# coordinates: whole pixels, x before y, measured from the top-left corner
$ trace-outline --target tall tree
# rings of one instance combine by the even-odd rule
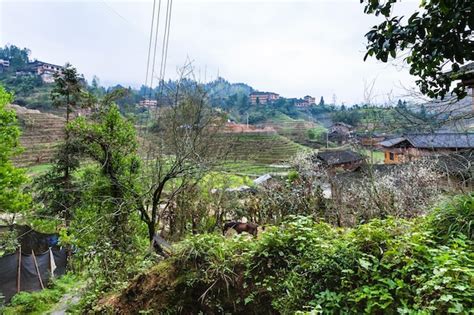
[[[325,104],[324,98],[325,97],[321,96],[319,104],[320,106],[324,106]]]
[[[11,70],[15,70],[26,65],[29,61],[29,56],[31,52],[29,49],[25,48],[22,49],[14,45],[7,45],[3,48],[0,48],[0,59],[10,60],[10,68]]]
[[[142,182],[145,186],[144,193],[137,197],[142,220],[146,223],[150,240],[152,240],[160,224],[168,226],[172,235],[175,227],[175,214],[172,205],[175,199],[185,188],[198,182],[204,174],[221,162],[227,150],[226,145],[217,135],[223,122],[223,117],[212,110],[207,102],[206,93],[201,85],[196,83],[191,84],[184,78],[175,86],[173,105],[163,109],[156,118],[158,127],[154,136],[156,140],[150,143],[142,172]]]
[[[46,173],[35,180],[39,193],[35,196],[45,207],[41,210],[51,215],[58,215],[64,219],[67,227],[72,217],[72,210],[75,204],[78,200],[78,192],[72,175],[73,171],[79,167],[79,155],[81,143],[70,137],[70,128],[67,127],[72,118],[71,115],[76,108],[88,105],[93,101],[90,96],[85,90],[84,82],[81,77],[77,74],[77,70],[67,63],[63,71],[55,74],[55,82],[51,95],[54,105],[58,107],[66,110],[65,140],[60,146],[52,168]]]
[[[7,93],[4,88],[0,86],[0,176],[0,213],[18,213],[27,209],[30,202],[30,196],[23,192],[23,185],[27,182],[27,178],[23,169],[15,167],[12,163],[11,159],[15,154],[19,152],[19,141],[20,131],[17,123],[15,111],[6,109],[6,105],[12,102],[13,98],[12,95]]]
[[[360,0],[365,6],[364,13],[384,16],[384,21],[378,25],[376,25],[365,35],[368,40],[366,58],[370,55],[383,62],[388,62],[389,58],[395,58],[401,55],[410,67],[410,74],[418,77],[416,83],[422,93],[430,97],[443,98],[449,92],[455,93],[459,99],[466,95],[465,87],[460,83],[452,87],[453,80],[463,71],[460,66],[474,59],[474,42],[473,38],[474,18],[474,2],[470,0],[420,0],[420,6],[421,10],[413,13],[407,20],[402,16],[392,16],[393,7],[398,0]]]

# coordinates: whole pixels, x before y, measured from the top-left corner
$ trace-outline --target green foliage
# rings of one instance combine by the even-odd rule
[[[309,129],[308,132],[308,138],[311,140],[321,139],[326,134],[328,130],[324,127],[319,125],[315,128]]]
[[[48,311],[50,311],[66,292],[68,292],[77,286],[79,279],[75,276],[71,274],[67,274],[52,282],[49,287],[44,290],[35,292],[26,292],[24,291],[17,294],[13,297],[8,307],[5,307],[3,310],[0,308],[1,313],[7,315],[20,315],[27,314],[36,315],[44,314]]]
[[[10,61],[9,71],[14,72],[18,69],[26,65],[29,61],[29,56],[31,52],[29,49],[25,48],[22,49],[14,45],[7,45],[0,49],[0,59],[2,59]]]
[[[144,233],[140,228],[137,207],[134,194],[138,192],[137,173],[140,165],[136,150],[138,146],[134,127],[129,121],[122,117],[117,106],[113,104],[105,106],[90,120],[80,117],[69,124],[68,129],[73,139],[81,144],[81,153],[97,164],[83,170],[78,181],[80,196],[78,205],[75,209],[76,218],[72,224],[70,233],[72,242],[81,250],[82,261],[92,275],[100,280],[95,284],[99,287],[103,285],[110,286],[116,281],[122,280],[128,276],[128,266],[135,266],[136,253],[143,250]]]
[[[15,167],[11,161],[12,157],[19,152],[19,141],[20,131],[17,124],[16,115],[14,111],[6,109],[6,105],[12,101],[13,97],[9,94],[0,86],[0,173],[0,213],[9,212],[17,213],[27,209],[31,199],[29,195],[24,193],[22,189],[27,181],[25,170]]]
[[[436,210],[426,218],[421,218],[410,221],[398,219],[375,220],[352,229],[336,229],[324,223],[318,223],[307,217],[290,217],[278,227],[268,227],[257,239],[248,240],[245,234],[230,238],[209,234],[190,237],[176,246],[176,255],[165,262],[169,267],[156,272],[173,272],[174,282],[162,295],[156,290],[153,297],[160,300],[160,307],[171,313],[183,312],[196,313],[200,312],[271,313],[291,314],[300,311],[331,314],[336,313],[468,313],[471,309],[474,297],[472,282],[474,278],[474,243],[469,238],[470,231],[463,228],[453,232],[442,232],[445,238],[439,239],[438,225],[465,221],[466,214],[472,215],[472,195],[460,196],[451,203]],[[141,279],[144,288],[150,289],[147,277]],[[140,291],[134,293],[140,301]]]
[[[349,124],[353,126],[356,126],[361,122],[362,118],[361,112],[357,110],[353,110],[352,108],[348,110],[342,110],[336,111],[332,113],[332,120],[336,122],[343,122]]]
[[[85,83],[78,74],[76,68],[69,64],[66,64],[64,69],[61,74],[59,73],[54,73],[54,87],[51,93],[51,97],[55,106],[66,108],[66,122],[69,123],[69,116],[75,108],[87,106],[90,99],[85,90],[84,92]]]
[[[36,198],[37,202],[44,206],[38,213],[45,215],[57,215],[65,220],[67,226],[69,225],[74,207],[78,200],[78,193],[77,186],[73,174],[78,168],[80,164],[79,158],[82,148],[82,143],[76,139],[70,138],[70,131],[66,126],[65,141],[59,147],[58,153],[55,155],[53,167],[46,173],[35,179],[35,187],[37,191]],[[83,84],[77,70],[68,63],[61,75],[57,73],[55,75],[54,87],[51,93],[51,98],[55,106],[66,108],[66,123],[69,123],[70,115],[74,109],[87,103],[88,98],[87,93],[83,91]]]
[[[448,240],[451,236],[464,235],[470,240],[474,240],[474,194],[470,195],[464,195],[455,197],[453,201],[444,204],[433,211],[430,216],[430,223],[434,228],[437,235]]]
[[[397,0],[382,1],[378,0],[360,0],[365,6],[364,12],[368,14],[381,15],[385,18],[382,23],[373,27],[366,35],[368,41],[366,58],[370,55],[383,62],[388,62],[389,57],[396,58],[398,54],[406,54],[405,60],[410,66],[410,74],[420,77],[416,82],[422,93],[432,97],[444,97],[451,89],[451,84],[454,77],[443,73],[443,65],[450,63],[455,76],[462,72],[459,66],[474,59],[472,33],[474,26],[474,12],[471,0],[422,0],[420,6],[421,10],[412,14],[406,21],[403,16],[392,16],[393,8]],[[457,85],[451,91],[460,98],[466,95],[465,86]]]

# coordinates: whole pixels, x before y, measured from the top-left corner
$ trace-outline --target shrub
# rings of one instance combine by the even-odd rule
[[[437,207],[431,214],[429,218],[429,222],[438,237],[447,238],[460,234],[464,235],[471,240],[474,240],[474,193],[469,195],[463,195],[455,197],[453,201],[445,203],[441,207]]]
[[[124,304],[113,305],[119,312],[125,308],[136,310],[145,305],[155,305],[154,312],[166,311],[170,313],[271,313],[292,314],[296,312],[329,313],[377,313],[381,314],[408,313],[469,313],[474,299],[474,288],[472,284],[474,277],[474,244],[469,237],[471,230],[466,229],[463,217],[470,217],[473,195],[456,197],[452,202],[436,209],[432,215],[410,220],[391,218],[371,221],[351,229],[335,228],[307,217],[291,216],[279,226],[268,227],[256,240],[242,235],[227,239],[222,236],[209,234],[190,237],[177,245],[177,254],[164,262],[168,267],[142,277],[125,292],[120,299]],[[166,278],[171,285],[163,289],[149,283],[149,279]],[[456,228],[446,228],[450,233],[437,231],[435,226],[442,223],[447,226],[455,224]],[[173,269],[173,280],[161,273]],[[137,291],[137,287],[145,288],[143,292]]]

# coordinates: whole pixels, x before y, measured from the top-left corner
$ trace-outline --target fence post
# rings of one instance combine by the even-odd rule
[[[43,280],[42,282],[41,276],[37,262],[33,249],[32,250],[32,254],[35,265],[35,266],[37,273],[40,284],[42,289],[44,289]]]
[[[17,272],[17,293],[20,292],[21,286],[21,262],[22,264],[21,255],[21,246],[20,244],[19,251],[18,263]]]

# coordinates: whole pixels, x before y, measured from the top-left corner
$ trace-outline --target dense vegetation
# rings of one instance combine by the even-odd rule
[[[232,84],[221,78],[203,84],[184,77],[149,88],[102,87],[96,76],[89,85],[69,64],[51,85],[26,68],[30,66],[29,50],[8,45],[0,50],[0,58],[10,60],[10,67],[0,73],[0,109],[0,215],[10,221],[22,221],[41,231],[56,232],[69,257],[70,274],[37,293],[19,293],[0,312],[8,314],[45,313],[71,293],[82,300],[69,311],[74,313],[245,314],[362,313],[389,314],[472,313],[474,302],[474,195],[470,193],[453,197],[457,187],[443,181],[432,160],[424,159],[384,171],[371,165],[364,166],[356,176],[352,173],[336,173],[301,145],[319,144],[331,121],[346,122],[367,133],[414,131],[439,127],[435,114],[423,107],[417,109],[401,99],[396,106],[353,105],[326,105],[322,96],[318,105],[305,108],[295,107],[297,100],[281,98],[270,105],[251,105],[248,98],[254,88],[242,83]],[[386,20],[368,33],[367,54],[384,62],[405,50],[409,51],[407,60],[423,94],[442,97],[452,90],[459,97],[464,96],[464,87],[459,85],[450,90],[452,81],[459,78],[460,65],[472,59],[472,4],[465,0],[427,0],[420,3],[425,12],[412,15],[404,26],[400,17],[391,17],[394,1],[362,1],[368,14],[382,15]],[[13,98],[7,91],[13,92],[19,105],[58,111],[66,116],[63,142],[50,166],[31,183],[25,170],[13,166],[12,159],[19,150],[19,129],[14,112],[5,107]],[[295,155],[288,172],[259,186],[242,174],[227,174],[242,166],[267,172],[269,163],[280,163]],[[246,134],[238,140],[222,133],[221,128],[228,119],[273,127],[277,133]],[[258,236],[222,234],[223,222],[244,218],[260,225]],[[2,234],[0,254],[14,252],[18,246],[15,232]],[[152,109],[140,108],[136,104],[145,99],[157,99],[160,106]],[[232,146],[246,152],[245,165],[228,151]],[[450,60],[455,76],[443,74],[443,66]],[[86,107],[90,115],[83,117],[72,115],[79,107]],[[83,294],[72,290],[79,285],[85,288]]]
[[[191,237],[176,245],[176,254],[171,258],[159,264],[150,272],[138,277],[122,294],[103,307],[119,308],[119,312],[130,313],[140,310],[156,313],[194,313],[203,312],[209,314],[226,312],[255,314],[274,313],[290,314],[300,311],[313,311],[325,313],[469,313],[474,301],[474,290],[472,284],[474,277],[474,194],[457,197],[433,210],[428,216],[408,221],[399,219],[375,220],[351,229],[336,229],[322,222],[317,222],[305,217],[289,217],[279,226],[269,227],[255,240],[249,240],[245,235],[227,238],[214,234],[207,234]]]
[[[474,27],[474,15],[473,4],[471,0],[424,0],[420,2],[420,10],[413,13],[407,18],[403,16],[395,16],[393,8],[399,0],[382,1],[378,0],[359,0],[365,7],[363,12],[384,17],[384,21],[378,25],[373,26],[371,30],[365,35],[367,39],[367,53],[365,57],[372,56],[383,62],[387,62],[390,57],[394,59],[402,55],[404,60],[410,67],[410,74],[417,77],[416,83],[423,94],[433,98],[443,98],[450,93],[456,94],[459,99],[466,95],[466,86],[452,83],[456,80],[463,77],[464,71],[461,66],[473,60],[474,56],[473,48],[474,44],[472,34]]]

